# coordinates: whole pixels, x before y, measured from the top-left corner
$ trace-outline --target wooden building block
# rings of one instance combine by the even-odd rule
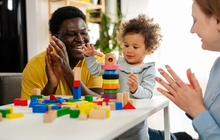
[[[38,102],[41,103],[45,100],[43,99],[38,99]]]
[[[62,109],[58,109],[57,112],[57,117],[58,117],[69,114],[70,108],[71,107],[63,107]]]
[[[17,113],[13,114],[7,114],[6,117],[8,119],[12,119],[17,118],[24,117],[24,113]]]
[[[122,106],[124,106],[123,93],[117,93],[117,101],[115,102],[122,102]]]
[[[115,110],[116,108],[115,107],[115,103],[113,102],[109,102],[108,105],[110,108],[110,110]]]
[[[21,99],[20,98],[16,98],[15,100],[14,98],[14,105],[16,106],[20,106],[21,105],[20,102]]]
[[[88,115],[86,114],[79,114],[78,119],[79,120],[87,120],[88,119]]]
[[[111,117],[110,116],[110,109],[101,108],[97,108],[94,110],[102,110],[106,111],[107,118]]]
[[[89,102],[93,101],[93,96],[91,95],[85,95],[85,100]]]
[[[123,95],[123,107],[128,103],[129,97],[129,92],[124,92]]]
[[[50,96],[44,96],[43,99],[49,100],[50,98]]]
[[[10,114],[13,114],[13,107],[8,107],[4,109],[9,110],[10,110]]]
[[[50,94],[49,98],[50,96],[50,100],[54,100],[57,101],[58,100],[54,95]]]
[[[80,80],[74,80],[73,82],[73,86],[76,87],[80,87]]]
[[[1,111],[0,114],[0,122],[2,122],[2,117],[3,119]]]
[[[81,99],[81,86],[79,87],[74,87],[73,85],[73,99]]]
[[[70,110],[76,110],[77,109],[76,105],[62,105],[61,108],[66,107],[70,107]]]
[[[79,67],[75,67],[74,70],[74,80],[81,80],[81,68]]]
[[[54,121],[57,117],[57,110],[49,110],[47,114],[44,115],[44,123],[50,123]]]
[[[70,110],[70,118],[78,118],[80,113],[80,111],[78,110]]]
[[[28,106],[28,102],[27,99],[22,99],[20,100],[21,106]]]
[[[4,117],[5,118],[7,114],[10,114],[10,110],[4,109],[0,109],[0,113],[2,113],[2,117]]]
[[[36,88],[32,89],[32,95],[41,95],[41,89],[39,88]]]
[[[105,106],[97,105],[93,107],[95,108],[93,109],[98,109],[96,108],[103,109],[110,109],[110,106]]]
[[[85,103],[88,103],[88,101],[78,101],[80,102],[75,102],[77,105],[78,106]]]
[[[105,110],[90,110],[89,114],[89,118],[94,119],[103,119],[107,118],[107,111]]]
[[[129,102],[122,108],[125,109],[137,109]]]
[[[123,110],[123,106],[122,102],[115,102],[116,111],[117,110]]]
[[[106,102],[102,102],[102,106],[106,106]]]
[[[136,106],[136,99],[129,99],[128,102],[129,102],[134,106]]]
[[[106,53],[105,60],[105,65],[116,65],[116,60],[117,62],[116,58],[116,55],[113,53],[108,53],[107,55]]]
[[[54,104],[50,105],[48,105],[48,111],[51,110],[52,110],[52,106],[56,105]]]

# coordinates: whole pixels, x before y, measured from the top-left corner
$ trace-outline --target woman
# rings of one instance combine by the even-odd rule
[[[196,132],[199,134],[199,140],[220,140],[220,112],[219,114],[220,106],[220,57],[216,59],[216,60],[211,70],[208,83],[206,89],[205,94],[203,99],[202,95],[202,91],[198,81],[197,80],[194,73],[193,74],[189,68],[187,71],[187,75],[190,85],[185,84],[179,77],[172,69],[171,67],[167,65],[165,66],[168,72],[171,76],[168,75],[163,69],[159,68],[158,70],[162,76],[166,79],[167,82],[158,77],[155,78],[157,82],[161,84],[166,90],[159,88],[156,89],[167,97],[179,107],[186,112],[191,119]],[[201,38],[202,44],[202,48],[205,50],[216,51],[220,51],[220,0],[194,0],[192,7],[192,15],[194,22],[191,29],[191,33],[195,33]]]

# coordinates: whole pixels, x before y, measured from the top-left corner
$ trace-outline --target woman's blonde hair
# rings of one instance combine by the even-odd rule
[[[220,21],[220,0],[192,0],[198,3],[201,9],[207,16],[210,16],[215,15]]]

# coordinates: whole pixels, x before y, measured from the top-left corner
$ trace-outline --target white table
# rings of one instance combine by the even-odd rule
[[[164,108],[164,118],[165,136],[165,140],[170,140],[169,115],[169,101],[164,97],[158,97],[156,96],[151,99],[138,99],[136,109],[130,110],[123,110],[111,111],[111,117],[103,120],[89,119],[85,121],[79,121],[78,119],[74,119],[67,115],[59,117],[51,123],[43,123],[43,117],[44,113],[32,113],[32,108],[27,107],[15,106],[12,104],[1,106],[0,105],[0,109],[4,109],[7,107],[13,107],[13,112],[17,113],[21,112],[24,113],[24,117],[15,119],[9,119],[3,118],[3,120],[0,124],[0,140],[62,140],[68,140],[72,139],[77,140],[104,140],[113,139],[129,129],[160,110]]]

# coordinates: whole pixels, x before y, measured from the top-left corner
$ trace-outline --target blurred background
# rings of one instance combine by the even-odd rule
[[[106,53],[113,51],[117,55],[121,55],[121,47],[117,44],[116,37],[120,23],[136,17],[140,14],[147,14],[150,18],[154,18],[154,22],[159,24],[161,27],[163,38],[160,48],[153,54],[145,58],[145,62],[156,61],[156,68],[165,68],[164,65],[169,64],[183,80],[187,83],[186,71],[189,67],[194,72],[202,88],[204,94],[210,70],[215,60],[219,55],[219,53],[202,50],[200,40],[196,34],[191,34],[190,31],[193,21],[191,14],[191,10],[192,0],[119,0],[0,0],[0,68],[0,72],[22,72],[22,71],[27,63],[32,57],[41,52],[46,50],[50,40],[50,36],[48,22],[52,14],[57,8],[68,5],[72,5],[81,9],[87,15],[87,25],[91,41],[90,43],[95,45],[96,49]],[[194,131],[189,120],[185,118],[178,118],[185,115],[183,112],[171,103],[171,119],[171,131],[186,131],[195,137],[197,137],[197,135]],[[155,125],[155,118],[158,119],[158,118],[157,114],[149,119],[150,126],[160,129],[163,129],[162,122],[157,119],[158,125]],[[161,94],[155,90],[154,95],[160,96]],[[183,123],[177,127],[176,123]],[[100,28],[105,28],[106,29],[101,31]],[[161,111],[158,116],[161,116]],[[157,73],[159,77],[161,74]],[[157,84],[156,87],[161,86]]]

